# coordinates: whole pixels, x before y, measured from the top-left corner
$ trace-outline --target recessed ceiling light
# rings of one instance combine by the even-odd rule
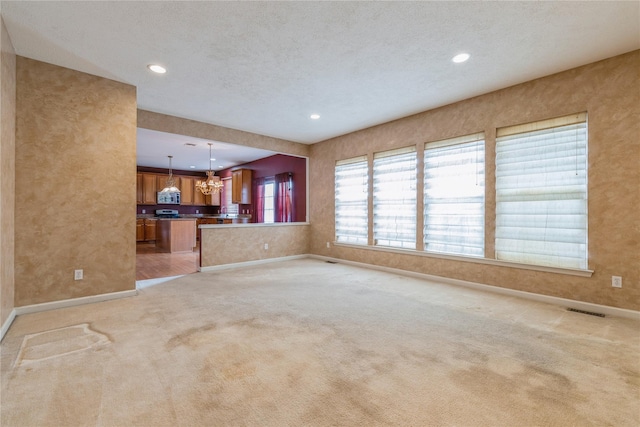
[[[462,53],[453,57],[452,60],[455,63],[461,63],[467,61],[470,57],[471,56],[467,53]]]
[[[163,67],[159,65],[155,64],[151,64],[147,66],[150,70],[156,73],[162,74],[166,73],[166,69]]]
[[[215,161],[217,159],[213,158],[210,158],[211,161]]]
[[[194,165],[190,165],[191,170],[192,169],[195,169],[195,166]]]
[[[320,118],[320,115],[318,114],[311,114],[309,117],[311,118],[309,119],[316,120]]]

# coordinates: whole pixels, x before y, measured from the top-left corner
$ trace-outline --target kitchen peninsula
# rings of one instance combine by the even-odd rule
[[[172,253],[181,252],[192,252],[196,244],[196,218],[159,218],[157,222],[156,239],[156,250],[159,252],[168,252]]]

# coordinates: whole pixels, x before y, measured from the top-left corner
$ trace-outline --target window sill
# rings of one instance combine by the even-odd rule
[[[387,247],[363,245],[350,244],[336,242],[332,243],[336,246],[349,248],[369,250],[402,254],[406,255],[419,256],[454,261],[467,262],[511,268],[522,269],[545,272],[585,277],[591,277],[594,272],[593,270],[585,270],[544,266],[517,263],[513,262],[484,258],[455,255],[434,253],[407,249],[402,249]]]

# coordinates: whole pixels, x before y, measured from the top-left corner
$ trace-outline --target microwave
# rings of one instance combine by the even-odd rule
[[[180,192],[157,192],[157,204],[180,204]]]

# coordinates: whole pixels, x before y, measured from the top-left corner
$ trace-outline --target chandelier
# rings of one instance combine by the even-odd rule
[[[218,179],[220,178],[214,176],[214,172],[211,165],[212,155],[211,151],[212,143],[208,143],[210,152],[209,159],[209,171],[207,171],[207,179],[204,181],[197,181],[196,187],[201,193],[205,195],[216,194],[220,192],[224,184]],[[215,180],[214,178],[219,178]]]
[[[168,156],[169,160],[169,176],[167,180],[165,188],[164,188],[160,191],[164,193],[168,192],[175,193],[175,192],[179,193],[180,191],[177,187],[175,183],[175,181],[172,174],[172,157],[174,157],[170,155]]]

